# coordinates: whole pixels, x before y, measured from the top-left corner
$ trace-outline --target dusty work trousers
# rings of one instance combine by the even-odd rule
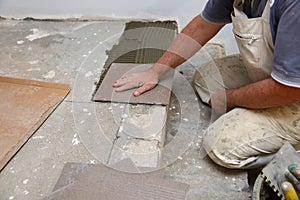
[[[240,169],[261,167],[271,160],[275,152],[287,141],[291,143],[296,149],[300,149],[300,103],[295,103],[290,105],[273,108],[256,110],[252,110],[241,108],[236,108],[220,117],[208,127],[204,135],[203,142],[203,146],[212,160],[218,164],[228,168],[233,168]],[[202,100],[207,103],[214,92],[224,89],[231,89],[240,87],[251,83],[241,57],[237,55],[217,59],[200,67],[196,72],[194,78],[195,88]]]

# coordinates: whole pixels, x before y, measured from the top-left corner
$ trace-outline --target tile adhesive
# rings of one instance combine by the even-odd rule
[[[108,58],[106,61],[98,83],[93,95],[93,97],[101,84],[112,63],[124,63],[147,64],[154,63],[162,56],[165,51],[170,45],[175,38],[178,33],[178,27],[176,21],[160,21],[146,22],[134,21],[126,23],[124,31],[118,43],[114,45],[110,51],[108,51]]]

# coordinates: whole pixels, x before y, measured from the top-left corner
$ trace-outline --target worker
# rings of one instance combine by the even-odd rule
[[[194,78],[195,89],[203,102],[209,104],[215,112],[221,115],[218,119],[211,124],[205,132],[203,139],[203,145],[209,156],[214,162],[227,168],[244,169],[262,167],[270,161],[277,150],[288,140],[296,149],[300,149],[300,0],[209,0],[200,15],[196,16],[182,31],[163,55],[150,69],[141,73],[126,75],[115,81],[113,86],[117,92],[136,87],[135,97],[154,88],[159,82],[159,78],[168,71],[175,68],[183,63],[198,51],[228,23],[232,23],[233,31],[240,54],[217,59],[200,67],[196,72]]]

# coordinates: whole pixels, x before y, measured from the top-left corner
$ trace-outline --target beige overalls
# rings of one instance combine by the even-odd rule
[[[203,141],[203,145],[209,156],[217,163],[228,168],[252,168],[261,166],[269,162],[273,154],[282,146],[285,141],[288,141],[299,149],[300,137],[300,103],[296,103],[290,105],[273,108],[257,110],[252,110],[240,108],[236,108],[221,117],[211,124],[204,135]],[[201,98],[204,102],[208,102],[211,95],[220,90],[237,88],[269,77],[272,70],[273,56],[274,47],[270,27],[270,8],[271,0],[268,1],[261,17],[249,19],[243,11],[243,6],[244,0],[235,0],[234,5],[234,11],[232,15],[233,30],[240,53],[240,55],[234,55],[215,60],[200,67],[195,74],[194,78],[195,88]]]

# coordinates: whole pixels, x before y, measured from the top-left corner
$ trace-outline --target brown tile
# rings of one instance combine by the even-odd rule
[[[152,66],[152,64],[127,64],[113,63],[110,68],[101,84],[96,93],[94,97],[94,101],[99,101],[118,102],[129,103],[152,104],[156,104],[167,105],[169,104],[172,86],[173,76],[173,71],[171,71],[161,78],[160,83],[152,90],[147,92],[140,96],[136,97],[133,96],[133,92],[137,89],[133,89],[121,92],[115,92],[115,90],[112,86],[115,80],[119,79],[122,75],[130,73],[134,73],[144,71]]]
[[[3,77],[0,76],[0,171],[18,150],[38,128],[68,93],[70,89],[68,85],[28,80]]]
[[[44,200],[67,199],[77,200],[82,199],[94,199],[117,200],[121,199],[132,200],[150,200],[154,199],[161,200],[167,200],[171,199],[176,200],[184,200],[189,187],[187,184],[174,182],[159,178],[154,178],[140,174],[133,174],[121,172],[102,165],[90,165],[80,176],[77,181],[67,186],[56,191],[44,198]]]
[[[54,191],[67,186],[74,183],[74,182],[78,181],[79,177],[90,167],[91,167],[95,170],[101,170],[103,166],[99,164],[91,165],[93,164],[77,163],[66,163],[58,180],[53,190]],[[155,169],[149,168],[139,168],[128,158],[129,159],[124,159],[118,162],[111,165],[109,166],[113,169],[134,174],[142,174],[145,176],[160,178],[163,178],[164,174],[164,170],[160,170],[152,171]]]

